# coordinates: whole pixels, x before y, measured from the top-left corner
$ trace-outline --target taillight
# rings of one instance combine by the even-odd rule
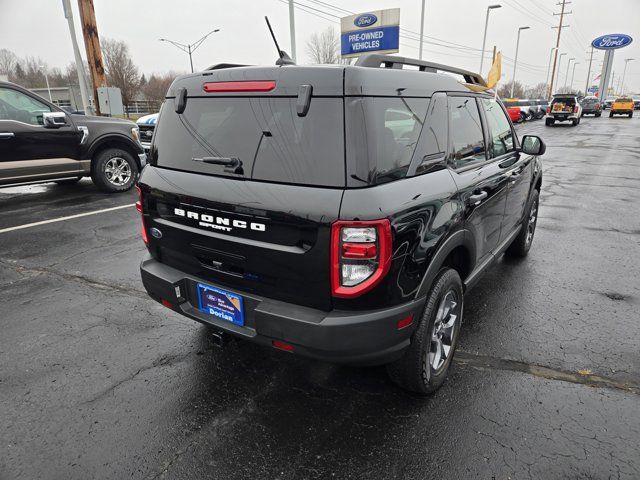
[[[390,268],[392,250],[391,227],[388,219],[371,221],[338,221],[332,224],[331,239],[331,283],[333,297],[351,298],[361,295],[370,290],[381,281]]]
[[[551,112],[551,106],[547,106],[546,111],[547,114],[550,114]]]
[[[573,113],[578,113],[578,105],[575,105],[573,109]]]
[[[137,211],[141,214],[142,227],[141,225],[141,233],[143,241],[147,246],[149,243],[145,225],[144,218],[144,214],[143,201],[142,192],[139,186],[135,185],[138,192],[139,200],[135,203]]]
[[[276,81],[266,80],[262,80],[260,81],[239,81],[217,82],[208,82],[203,84],[203,90],[208,93],[253,92],[267,92],[276,88]]]

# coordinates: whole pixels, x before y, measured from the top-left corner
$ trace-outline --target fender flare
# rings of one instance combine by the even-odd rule
[[[452,233],[446,238],[433,256],[424,275],[420,286],[417,291],[416,298],[420,298],[426,296],[431,288],[434,280],[441,268],[445,260],[454,249],[461,246],[468,250],[472,264],[469,267],[469,272],[473,271],[475,260],[475,246],[472,240],[473,236],[471,232],[466,229],[462,228]],[[466,279],[462,278],[463,286]]]
[[[141,167],[138,155],[145,152],[142,146],[136,144],[132,139],[121,133],[107,133],[93,140],[93,141],[89,146],[87,150],[87,155],[89,159],[93,160],[95,153],[101,149],[106,143],[115,142],[126,145],[133,155],[135,160],[138,164],[138,168],[142,168]]]

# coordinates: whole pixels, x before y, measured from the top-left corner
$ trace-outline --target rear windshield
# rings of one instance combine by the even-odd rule
[[[156,166],[198,173],[294,184],[340,187],[345,186],[343,107],[343,98],[313,98],[306,117],[298,117],[296,110],[296,97],[262,97],[188,98],[185,113],[177,114],[174,107],[174,99],[168,99],[163,106],[155,135],[152,161]],[[201,160],[227,161],[231,159],[240,159],[241,171],[228,166],[205,163]]]
[[[623,103],[633,102],[633,100],[632,98],[622,97],[624,98],[619,98],[614,101],[618,102]]]
[[[587,104],[596,103],[599,101],[595,98],[585,98],[583,101],[583,103]]]

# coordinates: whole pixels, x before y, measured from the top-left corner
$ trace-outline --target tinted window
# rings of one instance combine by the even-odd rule
[[[51,111],[50,107],[43,103],[23,93],[16,90],[4,88],[0,88],[0,120],[14,120],[35,125],[43,125],[42,113]]]
[[[185,112],[179,116],[175,111],[173,98],[168,100],[162,109],[155,137],[152,161],[159,166],[195,172],[278,182],[327,186],[344,186],[343,106],[342,99],[332,98],[313,98],[307,115],[301,118],[296,114],[296,98],[269,97],[239,98],[188,98]],[[238,158],[242,163],[243,174],[235,174],[223,165],[214,165],[192,160],[205,157]]]
[[[405,177],[423,125],[429,99],[374,97],[352,97],[346,99],[347,133],[347,154],[351,172],[351,185],[375,184],[384,183]]]
[[[428,172],[435,165],[440,163],[444,158],[446,154],[447,130],[448,125],[447,112],[447,95],[440,93],[436,93],[431,99],[425,120],[425,123],[420,137],[418,146],[416,150],[416,154],[421,156],[421,163],[417,166],[416,175]]]
[[[506,154],[506,153],[514,150],[514,141],[511,126],[501,106],[494,100],[483,98],[481,101],[485,114],[490,132],[490,143],[488,146],[489,157],[491,158]]]
[[[461,168],[470,165],[482,162],[486,160],[484,140],[480,117],[477,105],[474,98],[466,97],[448,97],[450,119],[449,134],[452,149],[451,153],[453,168]]]

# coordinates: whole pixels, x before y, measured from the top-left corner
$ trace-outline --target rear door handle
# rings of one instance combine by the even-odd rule
[[[483,190],[479,193],[471,195],[468,199],[470,205],[475,206],[477,206],[484,200],[488,197],[488,192]]]
[[[0,132],[0,139],[9,139],[14,137],[16,135],[12,132]]]

